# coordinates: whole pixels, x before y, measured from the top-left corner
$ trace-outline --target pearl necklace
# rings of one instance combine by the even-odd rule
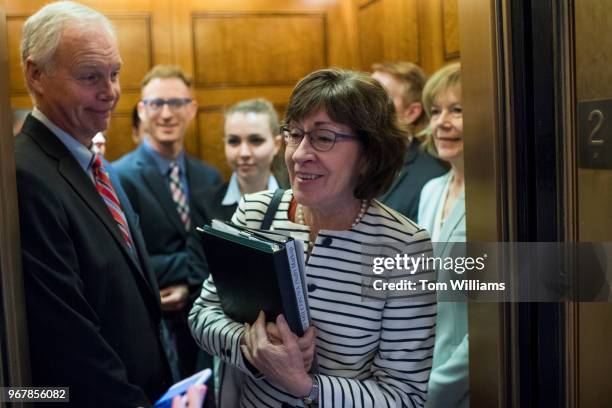
[[[369,205],[369,201],[365,199],[361,200],[361,205],[360,210],[352,224],[351,227],[355,227],[361,221],[365,214]],[[298,203],[296,208],[295,217],[295,221],[297,224],[306,225],[304,219],[302,205]]]

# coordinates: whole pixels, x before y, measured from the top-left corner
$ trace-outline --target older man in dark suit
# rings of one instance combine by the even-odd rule
[[[157,65],[142,80],[142,101],[137,105],[145,137],[139,147],[113,163],[128,197],[140,218],[140,225],[159,285],[162,307],[178,356],[178,368],[182,377],[195,372],[198,348],[187,326],[186,320],[191,301],[200,291],[205,276],[202,269],[190,268],[187,244],[189,240],[195,240],[194,227],[203,224],[203,217],[195,203],[208,199],[204,192],[221,181],[220,174],[216,169],[185,153],[184,142],[187,128],[196,115],[197,105],[193,98],[190,80],[178,66]]]
[[[113,27],[103,15],[87,7],[71,2],[58,2],[45,6],[26,21],[23,32],[22,59],[27,86],[35,101],[35,107],[16,139],[16,162],[23,265],[33,386],[64,386],[70,388],[70,405],[81,407],[128,407],[147,406],[159,396],[169,384],[169,371],[160,338],[161,309],[156,278],[149,267],[144,242],[139,231],[135,215],[117,180],[108,171],[110,166],[90,151],[93,135],[106,129],[120,94],[119,75],[121,60]]]

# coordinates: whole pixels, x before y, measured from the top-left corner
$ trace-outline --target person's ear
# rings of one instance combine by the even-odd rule
[[[146,123],[147,118],[148,120],[146,113],[146,107],[144,103],[145,102],[139,101],[137,105],[137,109],[139,118],[141,123]]]
[[[37,94],[43,94],[44,90],[43,77],[45,74],[39,65],[30,58],[32,57],[27,57],[25,64],[25,77],[28,84],[31,89]]]
[[[187,116],[188,122],[191,122],[195,117],[197,113],[197,110],[198,104],[196,99],[194,99],[188,104],[187,109]]]
[[[279,152],[282,145],[282,139],[281,135],[277,135],[273,137],[274,139],[274,146],[275,144],[274,151],[274,156],[276,156]]]
[[[404,111],[404,115],[405,121],[408,124],[413,124],[420,117],[423,112],[423,108],[421,102],[416,101],[418,102],[413,102],[410,104],[408,106]]]

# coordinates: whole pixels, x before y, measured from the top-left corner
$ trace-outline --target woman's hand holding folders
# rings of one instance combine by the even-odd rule
[[[299,337],[291,332],[283,316],[279,315],[276,320],[276,324],[271,323],[265,324],[265,315],[262,310],[253,325],[245,324],[246,329],[243,335],[241,349],[246,359],[268,379],[281,386],[288,392],[295,396],[307,395],[312,387],[312,379],[308,372],[314,359],[316,331],[312,326],[307,329],[303,336]]]
[[[310,371],[315,355],[315,349],[316,329],[311,325],[305,332],[303,336],[299,338],[295,333],[291,333],[296,340],[302,353],[304,364],[305,371]],[[268,322],[266,325],[266,329],[270,342],[277,345],[282,344],[281,336],[277,324]]]

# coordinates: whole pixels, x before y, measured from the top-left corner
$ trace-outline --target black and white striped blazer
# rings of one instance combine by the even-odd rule
[[[320,230],[306,267],[308,299],[312,322],[317,330],[316,348],[319,371],[317,378],[320,384],[319,407],[421,407],[425,402],[433,352],[436,310],[435,295],[424,295],[417,299],[396,298],[392,299],[365,300],[362,294],[362,245],[386,242],[399,244],[408,251],[431,253],[431,245],[428,233],[400,214],[378,202],[373,200],[361,222],[349,230],[341,231]],[[272,407],[303,406],[301,399],[290,395],[278,386],[262,378],[257,378],[246,368],[239,345],[245,327],[226,316],[221,308],[213,281],[209,277],[189,316],[189,322],[196,340],[203,349],[236,366],[246,374],[241,388],[230,392],[240,392],[240,407]],[[259,227],[273,193],[269,191],[244,196],[233,218],[234,223],[254,228]],[[309,227],[288,221],[288,209],[293,195],[289,189],[284,195],[271,227],[274,231],[284,232],[307,243]],[[221,384],[222,393],[229,392]]]

